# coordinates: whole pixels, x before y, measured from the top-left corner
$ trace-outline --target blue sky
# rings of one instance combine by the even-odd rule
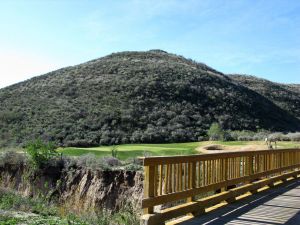
[[[115,52],[130,50],[138,50],[161,49],[187,57],[204,63],[224,73],[236,73],[251,74],[278,82],[291,83],[300,83],[300,0],[168,0],[153,1],[125,0],[103,1],[72,0],[26,1],[1,0],[0,6],[0,88],[13,83],[63,67],[77,64]]]

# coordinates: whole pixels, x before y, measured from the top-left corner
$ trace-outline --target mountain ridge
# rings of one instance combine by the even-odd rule
[[[256,77],[255,76],[247,75],[231,74],[233,75],[229,75],[234,81],[260,94],[274,102],[277,105],[290,113],[296,117],[300,119],[300,87],[296,84],[286,84],[274,82],[269,81],[269,80]]]
[[[125,52],[115,53],[74,66],[64,68],[0,89],[0,141],[0,145],[22,145],[34,138],[39,137],[53,141],[62,146],[89,146],[107,144],[132,143],[145,143],[195,141],[204,136],[211,123],[218,122],[225,129],[240,130],[244,129],[248,130],[267,129],[275,131],[293,131],[300,130],[300,121],[295,115],[288,112],[271,99],[248,87],[240,81],[224,74],[202,63],[159,50],[152,50],[141,52]]]

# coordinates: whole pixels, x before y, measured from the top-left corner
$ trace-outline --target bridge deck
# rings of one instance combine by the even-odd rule
[[[233,203],[209,213],[192,219],[188,221],[179,223],[181,225],[201,225],[205,224],[212,225],[221,225],[225,224],[236,225],[264,225],[268,224],[273,225],[279,225],[283,224],[288,225],[300,225],[300,181],[299,179],[288,184],[284,184],[278,187],[261,192],[240,201]]]

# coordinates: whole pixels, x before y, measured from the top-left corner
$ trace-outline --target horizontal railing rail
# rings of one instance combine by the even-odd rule
[[[225,195],[230,188],[236,188],[264,179],[268,179],[273,182],[275,180],[270,177],[286,178],[286,174],[296,171],[300,168],[300,149],[281,149],[276,150],[242,151],[215,153],[195,155],[159,157],[150,157],[142,158],[144,166],[145,177],[144,182],[144,198],[142,202],[143,214],[142,220],[144,224],[155,225],[163,224],[167,220],[191,213],[197,214],[191,206],[198,201],[197,206],[197,210],[203,210],[214,202],[219,203],[211,200],[209,204],[199,203],[198,196],[224,192],[224,199],[219,197],[220,202],[225,200],[229,201],[229,196],[232,201],[232,196]],[[155,211],[154,206],[163,205],[164,210]],[[241,188],[239,192],[243,192]],[[249,188],[244,190],[248,191]]]

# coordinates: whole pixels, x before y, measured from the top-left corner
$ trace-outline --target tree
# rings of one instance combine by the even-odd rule
[[[218,123],[212,123],[207,133],[209,137],[210,140],[223,140],[224,138],[224,132],[223,130]]]
[[[31,162],[34,168],[40,168],[44,166],[52,159],[58,156],[59,154],[56,150],[56,149],[53,143],[45,143],[39,139],[29,143],[26,147],[26,152],[29,156]]]

